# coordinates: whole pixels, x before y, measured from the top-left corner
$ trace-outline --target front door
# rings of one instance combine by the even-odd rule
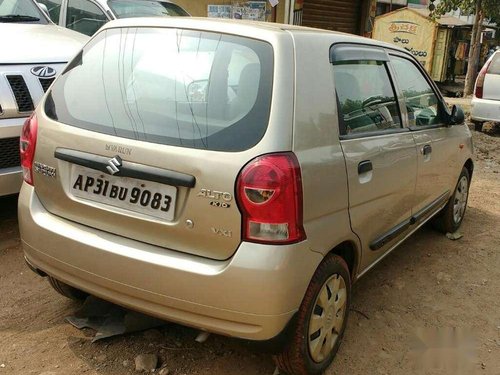
[[[446,116],[443,103],[428,81],[422,70],[411,60],[402,56],[391,56],[391,63],[394,69],[398,85],[406,104],[408,116],[408,123],[416,143],[418,163],[417,181],[413,211],[417,217],[423,216],[419,213],[431,214],[435,206],[442,205],[446,200],[454,183],[456,171],[455,166],[457,162],[456,158],[459,140],[453,141],[454,133],[453,129],[446,125]]]
[[[393,84],[389,76],[388,57],[384,50],[374,47],[374,52],[364,50],[359,60],[353,60],[354,53],[351,47],[344,53],[336,53],[340,60],[333,62],[335,85],[337,93],[339,112],[341,143],[346,162],[349,190],[349,210],[352,230],[357,234],[361,241],[363,249],[361,264],[361,270],[365,269],[388,250],[410,230],[410,223],[417,168],[415,143],[412,135],[408,128],[404,127]]]

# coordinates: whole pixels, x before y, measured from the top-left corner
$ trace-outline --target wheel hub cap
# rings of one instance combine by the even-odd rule
[[[327,324],[330,326],[333,321],[335,315],[336,315],[333,307],[330,307],[328,311],[328,313],[326,318],[327,320]]]
[[[347,292],[345,280],[340,275],[336,274],[328,279],[322,287],[315,302],[309,323],[308,344],[311,357],[315,362],[320,363],[328,357],[336,343],[340,335],[344,323],[347,300]]]
[[[462,176],[458,183],[454,198],[453,207],[453,221],[457,224],[461,221],[465,212],[467,202],[468,192],[468,182],[466,177]]]

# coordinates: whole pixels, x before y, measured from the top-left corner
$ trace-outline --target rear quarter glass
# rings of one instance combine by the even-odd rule
[[[272,46],[267,42],[227,34],[167,28],[125,28],[121,29],[107,29],[98,34],[69,65],[50,90],[45,103],[45,112],[51,118],[62,123],[89,130],[131,139],[161,144],[218,151],[243,151],[256,145],[263,136],[268,126],[271,103],[274,59]]]

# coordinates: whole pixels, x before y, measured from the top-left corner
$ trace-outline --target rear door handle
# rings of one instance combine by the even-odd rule
[[[373,170],[373,166],[371,161],[367,160],[368,161],[363,161],[358,164],[358,174],[360,175],[369,172]]]
[[[423,147],[422,152],[423,155],[427,155],[432,153],[432,149],[431,145],[428,145],[428,144]]]

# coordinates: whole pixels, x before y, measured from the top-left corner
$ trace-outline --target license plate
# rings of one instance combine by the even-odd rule
[[[76,165],[72,166],[70,191],[74,196],[93,201],[121,208],[126,210],[144,214],[169,221],[174,219],[177,188],[172,186],[166,185],[160,183],[125,177],[121,177],[108,175],[101,172]]]

